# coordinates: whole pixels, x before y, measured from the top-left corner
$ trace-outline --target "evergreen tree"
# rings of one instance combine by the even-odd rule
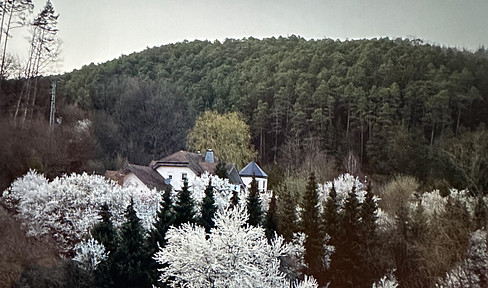
[[[274,191],[272,193],[272,197],[270,201],[268,210],[266,213],[264,225],[266,236],[268,240],[272,240],[274,237],[275,233],[277,229],[277,203]]]
[[[292,197],[290,192],[285,184],[279,187],[280,196],[277,202],[277,206],[278,214],[277,221],[278,233],[284,237],[285,241],[290,242],[292,241],[294,233],[297,232],[297,219],[296,208],[295,203]]]
[[[152,258],[159,249],[159,247],[166,247],[166,241],[165,237],[168,230],[173,224],[175,220],[175,214],[173,210],[173,204],[171,198],[171,186],[168,186],[163,194],[163,198],[160,204],[160,208],[157,213],[156,221],[153,225],[153,229],[149,232],[149,236],[147,240],[147,251],[150,262],[148,266],[149,276],[153,285],[158,286],[162,284],[158,281],[159,277],[158,269],[164,267],[152,259]]]
[[[232,209],[236,206],[238,205],[240,200],[238,195],[238,191],[233,191],[232,194],[232,198],[231,196],[230,201],[229,208]]]
[[[212,185],[211,180],[209,180],[209,183],[205,190],[205,196],[202,201],[201,208],[201,216],[199,220],[199,224],[205,228],[206,233],[210,233],[210,231],[215,225],[213,218],[217,209],[215,204],[214,193],[214,188]]]
[[[310,175],[306,190],[303,196],[302,205],[303,205],[301,213],[302,228],[305,235],[305,240],[304,245],[305,251],[304,260],[308,267],[307,273],[313,274],[317,278],[324,268],[323,261],[325,255],[324,246],[324,236],[322,233],[319,208],[319,200],[316,181],[313,171]]]
[[[116,274],[115,283],[115,287],[151,287],[149,276],[146,270],[149,260],[147,257],[147,252],[144,245],[144,230],[142,226],[141,221],[137,216],[133,206],[133,199],[127,208],[125,214],[126,221],[122,224],[120,232],[120,242],[115,257]]]
[[[113,287],[115,277],[114,272],[115,272],[114,265],[114,256],[117,249],[118,239],[117,231],[111,219],[112,215],[106,202],[101,207],[99,214],[102,221],[96,224],[91,231],[92,237],[104,246],[106,251],[109,253],[107,259],[99,264],[94,274],[94,285],[97,287]]]
[[[249,215],[248,224],[254,226],[258,226],[261,222],[262,214],[263,214],[261,206],[261,201],[259,197],[259,192],[257,182],[254,175],[253,175],[251,183],[247,200],[247,208]]]
[[[357,198],[356,187],[354,184],[346,199],[344,207],[344,213],[341,220],[342,233],[341,234],[341,239],[335,243],[336,245],[335,257],[332,261],[334,276],[334,280],[333,285],[337,287],[360,287],[362,283],[361,283],[358,275],[360,268],[359,262],[361,261],[360,254],[359,256],[360,242],[361,241],[359,232],[360,226],[360,204]]]
[[[187,180],[185,180],[181,191],[178,192],[178,197],[174,208],[175,212],[175,227],[179,227],[181,224],[189,222],[194,224],[194,217],[195,213],[194,206],[194,200],[192,199]]]
[[[339,204],[337,198],[337,193],[335,187],[334,182],[332,182],[332,187],[325,203],[323,219],[324,219],[325,232],[330,236],[329,245],[335,245],[339,240],[340,225]]]
[[[359,263],[360,267],[358,273],[360,280],[359,282],[366,287],[371,287],[371,286],[375,280],[381,277],[381,263],[378,263],[378,254],[376,254],[379,248],[379,240],[376,232],[377,224],[377,206],[370,186],[368,184],[364,201],[361,206],[360,213],[361,223],[359,232],[360,248],[359,254],[362,259]]]

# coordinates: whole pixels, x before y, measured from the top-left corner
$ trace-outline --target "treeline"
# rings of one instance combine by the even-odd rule
[[[459,173],[443,151],[462,138],[466,131],[484,131],[482,124],[488,114],[488,65],[487,54],[483,48],[475,53],[425,44],[420,39],[380,39],[341,41],[328,39],[308,40],[295,36],[261,39],[251,38],[239,40],[228,39],[223,42],[198,41],[178,43],[152,48],[98,65],[90,65],[61,76],[58,92],[66,107],[79,110],[92,120],[100,169],[116,168],[115,159],[119,156],[135,163],[146,164],[153,158],[158,158],[185,147],[186,133],[200,113],[207,110],[221,112],[240,111],[252,130],[253,142],[262,164],[277,162],[285,155],[284,151],[295,151],[297,160],[305,158],[306,148],[312,142],[332,156],[341,171],[346,156],[354,157],[364,172],[379,174],[412,174],[426,183],[432,183],[440,179],[453,179],[451,184],[458,186],[465,185],[470,181],[454,177]]]

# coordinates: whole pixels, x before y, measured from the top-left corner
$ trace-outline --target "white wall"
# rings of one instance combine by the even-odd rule
[[[255,178],[258,185],[258,188],[260,192],[264,192],[267,191],[267,179],[265,178],[259,178],[257,177]],[[246,186],[246,190],[247,188],[249,191],[250,186],[251,181],[252,183],[252,177],[241,177],[241,178],[243,182]]]
[[[180,190],[183,186],[182,174],[185,173],[187,174],[187,178],[188,180],[192,180],[196,178],[196,174],[190,169],[186,167],[166,167],[162,166],[157,168],[157,172],[162,175],[165,179],[169,179],[171,174],[172,178],[169,184],[171,184],[175,190]]]

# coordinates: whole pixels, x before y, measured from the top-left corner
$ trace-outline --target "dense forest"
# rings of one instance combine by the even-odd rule
[[[106,169],[117,169],[125,161],[145,165],[152,160],[185,148],[187,133],[201,113],[210,109],[219,113],[238,112],[251,128],[253,144],[258,153],[257,160],[273,174],[280,174],[298,168],[314,149],[324,153],[337,172],[345,171],[358,175],[372,175],[380,180],[397,174],[413,175],[429,188],[443,186],[468,187],[475,192],[486,191],[487,134],[484,122],[488,114],[488,55],[484,49],[472,52],[426,44],[418,39],[311,40],[292,36],[259,40],[252,37],[240,40],[183,42],[151,48],[98,65],[92,64],[70,73],[37,79],[38,95],[35,105],[25,105],[26,118],[22,129],[12,120],[18,93],[25,80],[8,80],[2,86],[0,107],[4,120],[0,133],[6,148],[1,153],[2,177],[6,183],[25,173],[29,167],[38,169],[51,177],[63,172],[88,170],[102,173]],[[57,81],[56,99],[57,103],[56,117],[63,120],[54,130],[47,127],[52,81]],[[84,118],[90,120],[85,136],[81,137],[74,132]],[[56,133],[55,140],[69,145],[57,146],[42,138]],[[17,152],[5,151],[15,145]]]

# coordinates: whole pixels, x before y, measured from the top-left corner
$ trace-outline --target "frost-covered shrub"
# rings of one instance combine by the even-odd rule
[[[278,237],[269,245],[263,228],[246,225],[248,216],[244,205],[238,205],[235,209],[219,210],[216,214],[215,223],[216,227],[212,231],[207,239],[204,228],[195,225],[185,224],[178,228],[171,228],[167,233],[168,244],[155,254],[155,260],[161,264],[167,264],[165,268],[160,269],[161,273],[160,281],[170,281],[177,285],[183,285],[187,287],[290,287],[284,273],[280,271],[280,258],[296,252],[296,246],[285,243],[282,237]],[[307,282],[314,282],[310,278]]]
[[[112,214],[115,226],[120,226],[124,220],[124,212],[132,197],[134,201],[136,210],[147,230],[152,225],[161,197],[160,193],[154,190],[150,191],[141,191],[135,190],[130,187],[123,187],[98,175],[78,174],[65,175],[56,178],[52,181],[48,181],[45,176],[34,171],[30,171],[25,176],[14,181],[10,188],[3,192],[3,201],[6,206],[17,211],[18,215],[27,231],[27,235],[36,237],[49,234],[54,238],[63,253],[70,253],[76,244],[86,237],[91,229],[99,220],[98,212],[102,203],[107,203]]]
[[[391,272],[384,276],[375,283],[373,283],[372,288],[395,288],[399,286],[398,282],[397,280],[393,274],[393,272]]]
[[[105,247],[96,240],[90,237],[88,240],[84,240],[75,245],[74,250],[76,254],[73,260],[81,264],[82,267],[86,269],[91,271],[95,270],[100,262],[106,260],[109,254],[105,251]]]

